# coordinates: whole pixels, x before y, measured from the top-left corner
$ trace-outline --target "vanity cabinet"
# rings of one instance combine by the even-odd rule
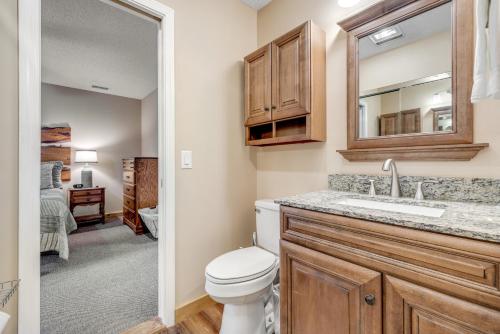
[[[417,334],[453,334],[462,333],[466,334],[481,333],[500,333],[500,311],[488,308],[426,288],[422,286],[392,277],[387,275],[384,280],[384,291],[385,317],[383,321],[386,334],[398,334],[402,333]]]
[[[415,334],[500,333],[500,285],[499,280],[500,244],[418,230],[290,207],[281,206],[281,269],[280,273],[281,295],[281,323],[282,333],[290,334],[355,333]]]
[[[323,31],[312,22],[308,21],[265,46],[248,55],[244,60],[245,68],[245,115],[246,141],[247,145],[270,145],[297,142],[322,141],[326,140],[326,127],[325,64],[326,60],[325,35]]]
[[[279,287],[287,293],[281,295],[283,308],[287,311],[283,314],[281,329],[283,333],[382,333],[382,275],[378,272],[359,266],[325,254],[284,241],[281,248],[282,264],[282,272],[288,273]]]

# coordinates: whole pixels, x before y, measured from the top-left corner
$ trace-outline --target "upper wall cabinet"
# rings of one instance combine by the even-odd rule
[[[246,115],[246,125],[252,125],[261,123],[271,121],[272,117],[270,106],[271,106],[271,79],[272,75],[271,70],[271,45],[266,45],[266,46],[254,52],[245,58],[245,76],[246,80],[245,99],[246,103],[245,107]]]
[[[347,33],[347,99],[348,104],[347,127],[347,150],[338,151],[347,159],[353,161],[379,160],[389,158],[412,160],[469,160],[488,144],[473,144],[473,110],[470,102],[473,66],[473,0],[384,0],[338,23]]]
[[[326,129],[325,64],[326,60],[325,41],[325,33],[318,27],[309,21],[291,31],[267,45],[245,57],[245,113],[246,141],[247,145],[262,146],[298,142],[322,141],[326,140]]]

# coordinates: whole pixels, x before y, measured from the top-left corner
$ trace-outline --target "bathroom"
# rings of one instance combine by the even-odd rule
[[[337,21],[337,25],[323,36],[317,26],[329,27],[331,12],[319,6],[302,6],[294,15],[313,20],[281,37],[275,38],[288,11],[283,7],[268,5],[259,16],[259,40],[272,41],[271,54],[272,63],[270,112],[266,110],[267,102],[258,91],[266,82],[255,69],[268,52],[265,45],[245,58],[247,144],[264,147],[257,152],[257,198],[273,198],[280,206],[280,255],[280,328],[282,333],[382,333],[439,333],[498,332],[500,321],[497,274],[500,228],[498,160],[494,152],[494,141],[499,139],[486,119],[493,117],[490,82],[481,87],[484,71],[476,60],[494,44],[479,45],[474,56],[473,1],[397,1],[392,4],[383,1]],[[225,305],[221,333],[235,332],[247,327],[237,314],[254,314],[250,297],[245,312],[237,311],[243,303],[237,299],[217,298],[232,291],[228,285],[223,292],[212,288],[214,267],[241,254],[240,262],[250,265],[246,249],[233,251],[214,260],[206,268],[208,294]],[[301,43],[301,33],[312,44],[304,56],[315,76],[308,81],[312,96],[300,94],[300,82],[288,68],[291,56],[287,51],[294,38]],[[322,38],[326,41],[326,114],[327,139],[323,138],[323,124],[314,123],[314,118],[323,119],[321,102],[323,65],[319,51]],[[271,233],[258,226],[267,210],[257,200],[257,245],[273,252],[273,248],[258,243],[260,230],[267,238]],[[471,261],[482,263],[478,280],[464,271]],[[471,294],[484,292],[485,284],[494,290],[476,299]],[[223,268],[236,272],[239,267],[228,261]],[[299,117],[306,117],[305,128],[301,133]],[[266,303],[264,312],[266,329],[269,321]],[[286,86],[290,80],[295,84],[295,91]],[[255,329],[249,329],[243,333],[261,333]],[[285,123],[291,119],[298,120],[292,125]],[[298,142],[287,146],[275,145]]]
[[[354,248],[374,255],[370,260],[384,256],[367,246],[376,244],[384,251],[402,249],[412,254],[412,258],[393,257],[391,265],[405,268],[426,267],[432,274],[417,270],[419,275],[431,275],[434,280],[411,290],[400,277],[389,282],[379,282],[380,289],[386,291],[389,284],[399,291],[417,291],[420,297],[435,291],[429,298],[444,303],[448,297],[456,301],[455,316],[461,314],[461,323],[449,314],[434,315],[431,307],[405,310],[405,315],[421,322],[421,328],[392,329],[392,333],[496,333],[500,320],[498,220],[500,165],[500,133],[498,129],[500,102],[493,98],[482,98],[470,105],[466,115],[468,134],[453,143],[440,142],[438,149],[426,152],[417,148],[434,144],[424,143],[417,146],[400,142],[387,148],[381,146],[361,147],[367,140],[349,136],[348,110],[359,110],[349,84],[353,79],[349,64],[353,50],[348,46],[350,31],[362,32],[362,20],[344,21],[380,1],[352,1],[353,7],[342,8],[337,0],[273,0],[257,10],[234,0],[222,0],[210,6],[200,1],[164,1],[176,14],[176,159],[176,225],[175,308],[186,311],[198,299],[207,302],[205,268],[212,260],[225,253],[252,245],[252,234],[256,229],[255,200],[289,198],[281,202],[284,214],[297,220],[289,222],[285,238],[293,246],[303,238],[310,244],[304,248],[324,254],[316,261],[333,264],[332,257],[369,269],[359,274],[359,280],[380,279],[371,272],[387,274],[388,268],[374,268],[372,264],[363,262],[359,254],[349,251],[349,261],[342,257],[341,250]],[[324,32],[324,101],[325,105],[324,140],[265,146],[246,146],[244,58],[309,20]],[[487,213],[489,236],[497,232],[495,241],[430,231],[378,222],[377,227],[366,231],[366,225],[343,219],[330,221],[335,214],[315,211],[325,197],[308,199],[315,204],[312,216],[304,217],[289,196],[331,189],[356,193],[365,201],[391,201],[391,169],[382,171],[383,161],[393,157],[400,180],[402,198],[395,201],[412,207],[419,181],[428,180],[442,182],[422,184],[423,203],[445,200],[489,207],[497,213]],[[18,178],[17,147],[9,144],[18,141],[18,118],[17,90],[1,92],[5,120],[0,126],[0,135],[6,158],[15,162],[7,164],[1,176],[3,187],[1,208],[6,218],[0,238],[0,249],[3,255],[0,271],[0,282],[16,278],[18,274],[18,198]],[[0,37],[1,44],[6,46],[2,64],[6,74],[1,80],[2,87],[10,87],[17,79],[17,0],[8,0],[0,5],[6,15],[6,33]],[[455,78],[453,71],[468,70],[467,79],[455,81],[456,88],[469,91],[462,101],[470,101],[473,82],[475,27],[474,7],[460,12],[469,23],[456,27],[466,30],[453,35],[461,50],[471,57],[465,67],[453,67],[451,77]],[[289,321],[288,333],[322,333],[317,328],[292,326],[323,324],[312,315],[327,313],[309,311],[310,320],[298,316],[301,306],[289,310],[287,321],[281,308],[282,323]],[[429,0],[407,1],[387,1],[404,6],[384,15],[382,9],[370,16],[380,20],[407,6],[435,3]],[[5,309],[11,316],[6,333],[17,333],[17,302],[14,297]],[[330,229],[334,225],[344,238],[334,253],[331,240],[319,241]],[[193,169],[180,169],[180,150],[193,150]],[[369,305],[364,299],[369,293],[357,296],[362,311],[381,306],[374,290],[375,305]],[[430,319],[442,318],[446,328],[431,329]],[[381,333],[381,319],[371,322],[380,324],[358,332]],[[453,4],[472,7],[476,0],[452,0]],[[364,208],[345,205],[345,213],[364,212]],[[370,191],[370,179],[374,179],[375,199],[365,198]],[[489,328],[477,323],[484,316],[490,317]],[[452,88],[439,95],[445,100],[456,91]],[[316,239],[299,237],[300,233],[322,235]],[[359,216],[355,219],[372,221],[375,217]],[[453,187],[440,187],[445,180],[453,183]],[[469,313],[473,304],[481,315]],[[480,198],[487,198],[488,204],[476,203]],[[444,248],[453,256],[442,258]],[[465,145],[452,150],[447,145]],[[281,302],[283,306],[283,283],[281,283]],[[332,267],[341,268],[338,260]],[[408,138],[407,133],[394,136]],[[306,199],[298,197],[304,207]],[[344,328],[339,328],[337,333],[345,333]],[[407,161],[408,152],[414,155]],[[455,247],[464,248],[450,252]]]

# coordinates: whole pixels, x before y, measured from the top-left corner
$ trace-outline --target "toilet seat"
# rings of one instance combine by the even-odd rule
[[[215,284],[235,284],[250,281],[266,275],[275,269],[279,259],[273,254],[261,248],[253,246],[236,250],[219,256],[207,265],[205,274],[208,281]]]
[[[237,298],[239,301],[233,300],[234,304],[243,303],[260,296],[263,290],[268,289],[271,285],[276,275],[279,265],[278,257],[272,253],[258,247],[254,246],[233,251],[222,255],[215,259],[207,266],[205,274],[206,278],[205,289],[210,296],[219,302],[225,304],[225,298]]]

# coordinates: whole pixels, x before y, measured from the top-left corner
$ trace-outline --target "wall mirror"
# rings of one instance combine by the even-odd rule
[[[357,134],[359,138],[364,138],[395,135],[433,132],[434,108],[446,108],[451,113],[452,93],[452,42],[451,25],[452,21],[451,2],[442,5],[360,38],[358,43],[359,93],[359,109]],[[448,119],[450,123],[440,127],[438,131],[453,131],[453,116],[450,114]]]
[[[389,157],[401,159],[456,160],[469,160],[488,144],[473,144],[473,119],[470,98],[473,64],[473,0],[385,0],[374,5],[357,14],[338,23],[347,32],[348,104],[348,149],[338,151],[349,160],[377,160]]]

